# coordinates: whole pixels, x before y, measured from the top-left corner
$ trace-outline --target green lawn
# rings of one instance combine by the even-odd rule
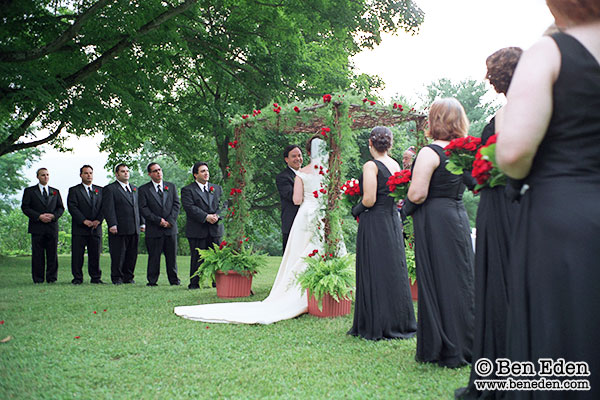
[[[209,324],[182,319],[173,314],[173,306],[223,301],[216,297],[215,289],[186,290],[187,278],[180,287],[169,287],[163,266],[158,287],[145,287],[146,256],[139,257],[135,285],[90,285],[88,276],[84,285],[71,286],[70,257],[62,256],[59,260],[59,275],[57,284],[32,285],[29,258],[0,258],[0,321],[0,339],[12,336],[11,340],[0,344],[0,399],[105,399],[274,398],[321,399],[326,398],[359,399],[451,399],[455,388],[467,384],[469,367],[455,370],[417,363],[414,359],[416,340],[371,342],[345,335],[352,322],[351,316],[334,319],[321,319],[307,315],[267,326]],[[254,280],[253,289],[257,293],[246,302],[266,298],[281,259],[269,256],[269,266]],[[110,282],[109,258],[103,255],[101,262],[104,282]],[[189,257],[179,257],[179,271],[187,271]]]

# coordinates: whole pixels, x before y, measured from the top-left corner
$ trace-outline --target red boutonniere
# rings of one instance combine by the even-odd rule
[[[168,191],[169,189],[167,185],[164,186],[164,191]]]
[[[211,193],[214,193],[215,189],[212,185],[209,189],[210,194]]]
[[[133,187],[132,190],[133,192],[137,192],[137,188],[135,187]]]
[[[99,194],[99,190],[98,189],[94,189],[94,192],[97,196]]]
[[[57,191],[52,191],[51,195],[54,196],[58,195],[57,194]]]

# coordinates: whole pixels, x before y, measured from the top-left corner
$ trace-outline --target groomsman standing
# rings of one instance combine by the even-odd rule
[[[151,181],[139,187],[139,202],[140,212],[146,222],[145,239],[148,255],[147,277],[148,281],[147,286],[157,286],[160,270],[160,257],[164,252],[168,279],[171,285],[179,285],[180,283],[177,273],[176,255],[177,249],[177,218],[180,208],[179,198],[174,184],[163,180],[163,173],[159,164],[153,162],[146,167]]]
[[[297,145],[288,145],[284,150],[283,154],[284,160],[287,166],[283,171],[276,176],[276,185],[280,195],[281,205],[282,236],[283,252],[285,252],[290,230],[296,215],[298,211],[299,207],[293,203],[293,195],[294,181],[296,173],[301,166],[303,161],[301,148]]]
[[[134,283],[134,271],[137,259],[139,233],[145,229],[140,225],[144,224],[143,216],[140,218],[137,187],[129,183],[129,168],[124,164],[118,164],[115,169],[116,181],[106,186],[103,195],[102,211],[109,228],[109,250],[111,258],[111,279],[113,284]]]
[[[58,233],[58,220],[64,212],[64,208],[60,193],[57,189],[48,186],[49,174],[47,168],[39,168],[36,173],[39,184],[25,189],[21,207],[24,214],[29,218],[28,231],[32,236],[32,276],[34,283],[44,283],[44,274],[47,283],[54,283],[57,279],[58,262],[57,257]]]
[[[206,249],[214,243],[220,243],[224,232],[223,224],[219,224],[219,205],[222,192],[221,186],[208,182],[210,174],[207,163],[202,162],[197,162],[193,167],[192,171],[195,181],[189,185],[182,188],[181,195],[182,204],[186,213],[187,218],[186,227],[186,236],[189,242],[191,255],[190,268],[190,276],[195,273],[200,265],[199,256],[197,249]],[[189,289],[199,289],[199,278],[195,277],[190,279]]]
[[[67,202],[68,209],[72,217],[72,252],[71,265],[73,277],[71,284],[78,285],[83,282],[83,274],[82,270],[85,250],[87,246],[88,254],[88,271],[92,284],[102,284],[99,261],[102,244],[102,186],[92,185],[93,177],[93,168],[89,165],[85,165],[79,169],[82,183],[70,188],[68,193]]]

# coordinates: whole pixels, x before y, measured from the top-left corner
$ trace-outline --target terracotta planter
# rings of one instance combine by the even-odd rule
[[[417,282],[415,279],[414,283],[415,284],[411,283],[410,277],[409,280],[410,288],[412,300],[416,301],[417,299],[418,301],[418,289]]]
[[[310,293],[307,288],[308,304],[308,310],[309,314],[319,317],[335,317],[350,314],[352,302],[350,299],[342,299],[338,302],[328,294],[325,294],[322,303],[322,312],[318,307],[318,301]]]
[[[252,278],[253,278],[252,274],[241,274],[230,269],[227,274],[219,270],[215,275],[217,294],[218,297],[223,298],[248,297],[251,293]]]

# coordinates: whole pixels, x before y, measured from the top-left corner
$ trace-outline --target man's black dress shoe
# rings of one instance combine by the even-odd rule
[[[74,279],[70,282],[74,285],[81,285],[83,282],[80,280]]]
[[[93,280],[92,279],[91,284],[103,284],[105,283],[101,280]]]
[[[157,283],[147,283],[146,286],[153,287],[158,286]]]
[[[200,289],[199,285],[188,285],[188,289],[192,290],[199,289]]]
[[[122,282],[125,284],[135,284],[135,282],[132,278],[131,280],[125,281]]]

